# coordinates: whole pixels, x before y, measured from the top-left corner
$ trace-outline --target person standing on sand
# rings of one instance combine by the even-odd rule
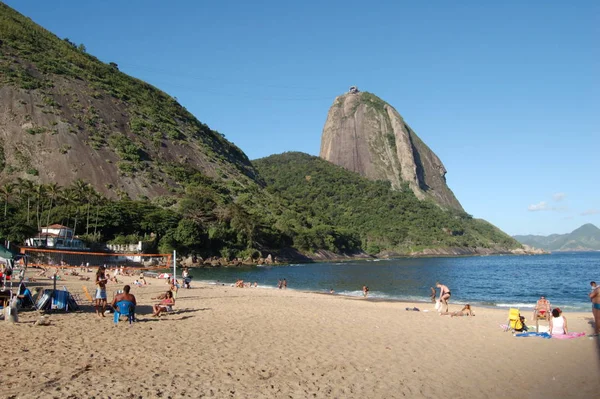
[[[448,287],[438,282],[436,282],[436,287],[440,289],[440,294],[439,298],[440,302],[445,308],[442,312],[448,312],[448,299],[450,298],[451,294],[451,293]]]
[[[96,313],[100,318],[100,314],[99,310],[101,306],[102,309],[101,316],[104,317],[104,313],[106,308],[107,302],[106,285],[107,281],[106,276],[106,272],[103,266],[100,266],[96,274],[96,284],[97,286],[95,298],[95,307]]]
[[[363,296],[366,298],[368,295],[369,291],[369,287],[365,285],[363,287]]]
[[[588,295],[592,303],[592,311],[594,319],[595,325],[595,336],[600,335],[600,287],[597,287],[595,282],[591,282],[591,286],[596,288]]]
[[[288,288],[287,287],[287,280],[284,278],[282,282],[283,288],[284,289]]]
[[[434,303],[436,302],[436,291],[434,287],[430,287],[431,291],[430,294],[431,302]]]

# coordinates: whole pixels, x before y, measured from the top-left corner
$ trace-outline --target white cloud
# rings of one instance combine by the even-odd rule
[[[539,211],[550,210],[547,203],[544,201],[542,201],[536,204],[532,204],[528,206],[528,210],[531,211]]]
[[[558,202],[561,201],[566,198],[567,195],[564,193],[562,192],[558,192],[560,193],[556,193],[552,196],[554,200],[554,201]]]
[[[600,214],[600,210],[596,209],[589,209],[580,214],[582,215],[580,216],[587,216],[596,214]]]
[[[541,201],[540,203],[534,204],[529,205],[527,209],[532,212],[539,211],[549,211],[564,212],[568,211],[568,207],[564,206],[562,207],[555,207],[549,206],[547,202],[545,201]]]

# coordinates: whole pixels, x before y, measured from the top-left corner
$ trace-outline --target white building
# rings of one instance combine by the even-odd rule
[[[29,238],[25,242],[26,246],[39,248],[40,247],[54,249],[67,249],[88,250],[83,241],[75,237],[73,229],[59,224],[55,224],[41,228],[41,230],[36,237]]]

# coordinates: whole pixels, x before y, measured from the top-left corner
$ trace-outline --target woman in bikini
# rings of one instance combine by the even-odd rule
[[[172,307],[175,303],[172,292],[167,290],[166,294],[166,298],[164,299],[158,304],[153,305],[153,316],[158,316],[163,312],[168,312]]]
[[[468,316],[473,316],[475,315],[472,311],[470,304],[466,304],[460,311],[450,312],[444,312],[440,314],[443,315],[450,315],[451,317]]]
[[[451,293],[448,287],[438,282],[436,282],[436,287],[440,289],[440,294],[439,299],[441,303],[444,307],[445,308],[444,312],[448,313],[448,299],[450,298],[451,294]]]

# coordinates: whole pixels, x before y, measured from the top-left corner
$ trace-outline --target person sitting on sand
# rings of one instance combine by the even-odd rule
[[[550,318],[550,302],[543,296],[541,296],[539,300],[537,302],[534,308],[533,313],[533,318],[531,319],[535,320],[539,317],[537,316],[542,316],[547,320],[551,319]]]
[[[475,315],[472,311],[470,304],[466,304],[460,311],[450,312],[443,312],[439,314],[442,315],[450,315],[451,317],[470,316],[475,316]]]
[[[161,313],[171,311],[172,307],[175,303],[172,292],[167,290],[166,294],[166,298],[164,299],[158,304],[153,305],[153,316],[159,316]]]
[[[451,295],[451,293],[448,287],[438,282],[436,282],[436,287],[440,289],[440,293],[439,300],[440,302],[445,308],[444,312],[448,312],[448,301]]]
[[[123,292],[116,295],[113,300],[111,304],[111,305],[115,310],[116,308],[116,304],[121,301],[128,301],[132,303],[134,307],[132,311],[135,311],[135,306],[137,305],[135,296],[132,294],[130,294],[130,286],[126,284],[123,288]]]
[[[551,313],[553,317],[549,319],[549,331],[550,335],[563,335],[568,333],[567,322],[566,317],[562,316],[562,312],[560,308],[554,308]]]

